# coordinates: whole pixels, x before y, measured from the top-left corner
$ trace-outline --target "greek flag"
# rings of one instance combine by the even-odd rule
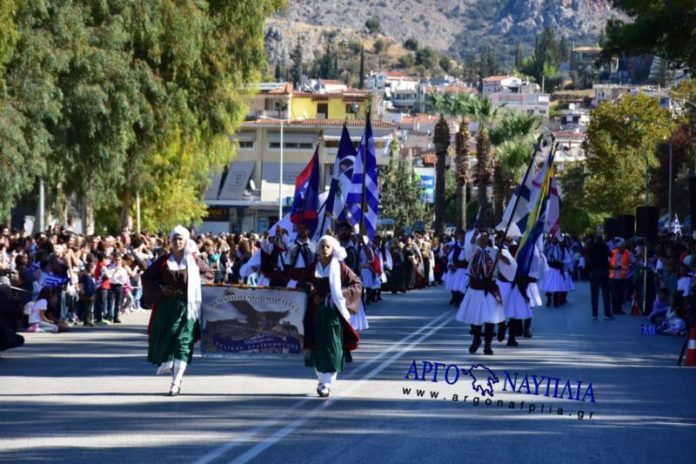
[[[377,227],[377,221],[379,202],[379,198],[377,164],[374,139],[371,126],[369,113],[366,120],[366,126],[353,167],[352,181],[346,200],[346,209],[348,213],[348,218],[353,226],[360,228],[360,233],[368,235],[369,239],[374,239]]]
[[[520,232],[524,234],[529,224],[529,215],[534,209],[537,203],[540,187],[553,160],[552,152],[549,152],[544,163],[540,169],[535,173],[534,169],[536,164],[537,151],[535,151],[525,174],[519,185],[516,188],[511,198],[508,203],[501,222],[506,225],[511,220],[519,227]]]
[[[328,196],[325,205],[325,212],[332,217],[345,222],[344,205],[352,179],[353,171],[356,155],[356,151],[353,145],[346,125],[344,123],[340,142],[335,162]]]

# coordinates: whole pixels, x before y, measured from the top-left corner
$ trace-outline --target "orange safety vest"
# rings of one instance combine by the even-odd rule
[[[619,275],[617,277],[615,268],[617,265],[617,258],[619,253],[619,249],[617,248],[612,251],[612,256],[610,261],[610,265],[609,278],[612,279],[618,278],[619,279],[626,279],[630,270],[631,254],[628,250],[624,250],[621,257],[621,270]]]

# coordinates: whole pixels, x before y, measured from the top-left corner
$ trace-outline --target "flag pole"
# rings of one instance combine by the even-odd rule
[[[531,162],[520,185],[524,185],[526,182],[537,153],[541,151],[544,134],[543,134],[538,137],[537,142],[534,146],[534,150]],[[503,242],[507,236],[508,232],[513,220],[515,212],[519,204],[520,195],[517,195],[509,218],[504,231]],[[550,156],[553,156],[556,146],[555,137],[551,134],[551,151]],[[498,262],[497,258],[492,267],[491,276],[495,272]],[[497,249],[502,251],[502,244],[496,244]]]

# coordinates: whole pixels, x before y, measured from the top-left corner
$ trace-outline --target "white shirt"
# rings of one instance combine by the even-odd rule
[[[39,323],[42,319],[40,313],[47,310],[47,299],[38,299],[34,304],[30,313],[29,318],[29,324]]]

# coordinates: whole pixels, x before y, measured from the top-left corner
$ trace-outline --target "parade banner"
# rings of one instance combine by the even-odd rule
[[[202,291],[201,328],[201,348],[203,356],[212,357],[269,357],[273,358],[300,355],[302,351],[304,331],[302,322],[307,302],[306,292],[290,289],[241,287],[231,286],[203,286]]]

